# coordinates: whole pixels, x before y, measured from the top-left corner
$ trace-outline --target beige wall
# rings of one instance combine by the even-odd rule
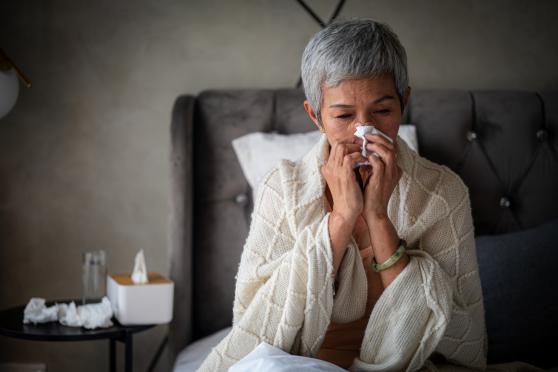
[[[300,56],[309,37],[319,29],[295,1],[204,1],[172,0],[161,1],[7,0],[0,2],[0,47],[4,48],[34,81],[33,89],[23,89],[16,107],[0,124],[0,308],[27,302],[32,295],[55,299],[80,295],[80,254],[84,250],[106,249],[111,273],[130,270],[135,252],[144,248],[150,270],[167,272],[168,165],[170,110],[177,94],[196,93],[206,88],[240,87],[290,87],[297,82]],[[365,16],[388,22],[400,37],[408,52],[411,84],[414,88],[497,89],[558,89],[558,28],[554,25],[558,7],[555,1],[477,1],[348,0],[343,17]],[[74,370],[95,371],[106,368],[108,347],[105,342],[69,343],[37,343],[0,339],[0,362],[29,361],[47,363],[50,371]],[[164,326],[136,336],[136,365],[143,370],[165,332]],[[326,19],[336,1],[308,1]],[[159,370],[168,369],[168,363],[162,363]]]

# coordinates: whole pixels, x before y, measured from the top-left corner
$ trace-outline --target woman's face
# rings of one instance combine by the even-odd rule
[[[321,116],[323,128],[330,144],[337,142],[351,143],[355,139],[354,135],[355,129],[358,125],[373,125],[378,129],[386,134],[395,141],[398,132],[402,114],[400,101],[398,97],[393,77],[388,74],[377,76],[378,77],[343,81],[335,87],[327,88],[322,88],[322,101]],[[320,125],[315,115],[306,100],[304,105],[314,123],[319,127]],[[406,106],[411,88],[407,88],[403,102]]]

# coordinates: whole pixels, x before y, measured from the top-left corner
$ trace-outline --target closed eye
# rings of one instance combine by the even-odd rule
[[[383,110],[379,110],[373,111],[373,114],[377,114],[382,115],[390,113],[390,110],[388,109],[381,109]],[[352,117],[352,114],[342,114],[334,117],[337,119],[344,120]]]

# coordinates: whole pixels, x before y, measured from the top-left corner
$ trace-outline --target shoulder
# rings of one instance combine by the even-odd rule
[[[431,195],[431,197],[441,201],[446,205],[449,210],[453,210],[469,198],[469,190],[459,175],[445,165],[439,164],[418,155],[415,155],[415,167],[412,178],[415,183],[425,192]]]
[[[284,188],[289,179],[296,173],[296,163],[288,160],[280,160],[263,178],[258,186],[255,201],[256,205],[264,201],[269,201],[269,198],[277,198],[283,201],[285,192]]]

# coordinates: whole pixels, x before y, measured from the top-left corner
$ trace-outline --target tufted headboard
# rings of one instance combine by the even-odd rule
[[[171,276],[176,284],[174,316],[171,338],[174,350],[180,350],[188,342],[227,326],[231,324],[235,277],[244,242],[247,236],[252,206],[251,193],[231,145],[233,139],[254,131],[288,133],[305,132],[315,129],[303,108],[304,93],[296,89],[273,90],[230,90],[206,91],[196,96],[179,96],[173,108],[171,131],[171,173],[172,179],[170,231]],[[505,233],[536,226],[558,216],[558,92],[535,93],[516,91],[439,91],[414,91],[403,121],[417,126],[420,154],[431,160],[448,166],[459,174],[469,187],[476,235]]]

